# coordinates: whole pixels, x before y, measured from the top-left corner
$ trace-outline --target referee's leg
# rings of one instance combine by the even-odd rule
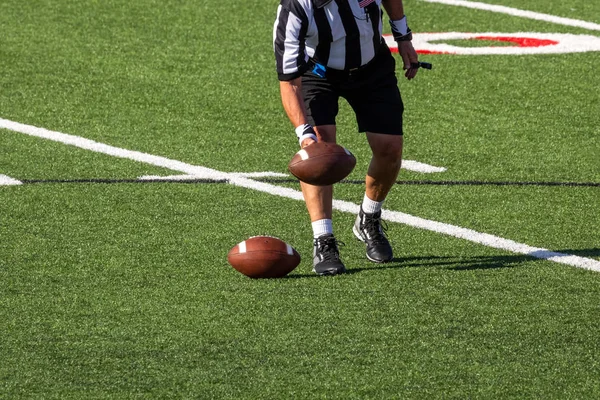
[[[366,177],[366,192],[353,228],[353,232],[358,239],[366,243],[366,255],[369,260],[379,263],[391,261],[393,257],[393,250],[386,236],[385,231],[381,223],[381,211],[383,203],[396,179],[401,165],[403,137],[402,135],[395,135],[375,133],[367,131],[366,135],[372,151],[372,157]]]
[[[333,186],[315,186],[300,182],[302,191],[308,211],[310,216],[313,229],[313,271],[319,275],[337,275],[346,271],[345,267],[340,258],[337,241],[333,235],[332,212]],[[335,143],[336,137],[336,130],[335,125],[318,125],[314,127],[320,142],[328,142]]]
[[[375,61],[374,69],[365,77],[360,88],[355,91],[348,91],[347,99],[355,111],[360,132],[365,132],[372,151],[372,158],[366,178],[366,194],[369,199],[375,202],[382,202],[395,182],[401,165],[403,142],[403,115],[404,107],[395,73],[395,60],[387,48],[384,48]]]
[[[333,186],[316,186],[301,182],[300,183],[303,195],[310,218],[312,222],[326,219],[331,220],[332,218],[332,210]],[[334,143],[336,142],[336,125],[322,125],[314,127],[318,137],[318,141]]]
[[[401,166],[403,145],[403,135],[392,135],[367,132],[366,135],[370,146],[372,150],[372,158],[368,170],[366,178],[366,194],[372,200],[378,202],[383,202],[396,181]]]
[[[349,93],[348,99],[356,114],[360,132],[366,132],[367,139],[372,151],[372,156],[365,180],[365,195],[358,215],[353,228],[353,232],[358,239],[366,243],[366,255],[369,260],[379,263],[391,261],[393,257],[393,250],[386,236],[384,226],[381,222],[381,212],[384,200],[395,183],[401,166],[403,145],[402,124],[403,104],[397,84],[394,68],[395,63],[393,56],[389,55],[379,60],[378,68],[366,77],[360,90]]]

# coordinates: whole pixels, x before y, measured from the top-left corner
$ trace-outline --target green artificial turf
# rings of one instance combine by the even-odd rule
[[[274,204],[270,195],[253,193],[241,211],[234,195],[241,190],[223,185],[60,185],[50,193],[43,187],[20,189],[20,199],[2,203],[12,217],[2,223],[3,253],[12,255],[2,261],[2,336],[9,339],[0,343],[4,361],[0,370],[3,392],[9,397],[48,395],[52,397],[215,397],[266,398],[283,396],[349,398],[401,396],[432,397],[494,396],[511,397],[568,394],[575,397],[589,395],[599,389],[594,382],[598,302],[598,275],[495,250],[411,228],[394,229],[394,240],[400,250],[394,262],[383,266],[372,265],[363,258],[364,247],[350,237],[349,229],[340,229],[340,237],[348,242],[343,252],[351,274],[330,279],[321,279],[310,273],[310,248],[304,239],[308,230],[292,226],[303,205],[290,199]],[[304,257],[301,266],[286,279],[259,281],[245,278],[227,265],[225,255],[231,245],[251,234],[264,232],[281,236],[295,245]],[[349,225],[354,217],[337,213],[337,220]],[[279,218],[265,218],[264,209],[268,209]]]

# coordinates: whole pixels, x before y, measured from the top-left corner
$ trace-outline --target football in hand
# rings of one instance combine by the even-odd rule
[[[228,254],[228,261],[231,266],[241,273],[251,278],[277,278],[282,277],[288,274],[298,266],[300,262],[300,256],[292,246],[277,238],[268,236],[255,236],[242,241],[231,249]]]
[[[352,171],[356,164],[356,159],[352,153],[343,147],[334,143],[322,142],[316,142],[302,149],[295,154],[288,165],[288,170],[299,180],[312,185],[325,186],[338,182],[347,177]]]

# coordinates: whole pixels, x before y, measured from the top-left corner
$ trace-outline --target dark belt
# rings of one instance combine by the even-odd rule
[[[355,80],[359,78],[368,74],[372,70],[374,64],[372,59],[371,62],[359,67],[345,70],[339,70],[328,68],[326,72],[326,78],[334,80]]]

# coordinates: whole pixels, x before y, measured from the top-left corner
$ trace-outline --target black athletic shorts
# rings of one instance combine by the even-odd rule
[[[387,46],[383,43],[376,57],[365,66],[356,71],[343,71],[327,69],[325,79],[311,72],[311,67],[302,77],[302,91],[308,115],[308,121],[312,126],[329,125],[335,125],[336,117],[339,110],[338,101],[340,97],[346,99],[355,112],[359,132],[367,132],[398,135],[402,135],[402,115],[404,109],[395,72],[395,60]]]

